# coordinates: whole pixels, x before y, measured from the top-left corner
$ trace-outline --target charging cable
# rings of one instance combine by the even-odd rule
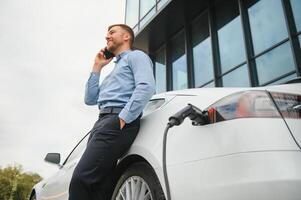
[[[192,104],[188,104],[188,105],[169,118],[169,122],[168,122],[164,132],[163,141],[163,149],[162,153],[163,153],[162,157],[163,167],[163,172],[165,183],[166,188],[167,200],[171,200],[171,198],[169,184],[167,172],[166,159],[166,150],[167,136],[169,128],[173,127],[174,126],[179,126],[183,122],[186,117],[189,117],[192,121],[192,125],[197,126],[204,125],[209,123],[208,115],[206,111],[202,111],[198,108]]]

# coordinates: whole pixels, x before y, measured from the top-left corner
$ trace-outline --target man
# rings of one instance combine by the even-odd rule
[[[106,59],[104,55],[105,49],[100,50],[96,56],[91,74],[86,85],[85,98],[86,105],[94,105],[98,104],[100,111],[99,117],[91,131],[89,141],[86,149],[77,166],[74,171],[71,181],[69,191],[69,200],[105,200],[110,199],[107,189],[108,185],[107,182],[111,181],[113,171],[117,161],[129,148],[133,142],[139,130],[141,113],[144,107],[151,97],[155,92],[155,83],[152,68],[152,63],[149,57],[141,51],[135,50],[131,50],[134,39],[134,34],[131,28],[123,24],[117,24],[109,26],[106,38],[107,44],[106,49],[116,56],[115,66],[111,74],[107,76],[99,87],[99,79],[101,71],[113,58]]]

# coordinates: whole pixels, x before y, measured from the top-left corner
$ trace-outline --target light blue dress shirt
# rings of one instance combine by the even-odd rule
[[[142,112],[146,104],[155,92],[155,82],[153,74],[153,64],[149,57],[144,52],[137,50],[132,51],[126,51],[116,56],[115,66],[111,73],[106,77],[100,85],[99,84],[100,73],[96,73],[92,72],[86,84],[85,97],[85,103],[88,105],[94,105],[98,104],[99,108],[112,107],[123,107],[122,111],[119,113],[119,117],[127,123],[129,123],[136,119]]]

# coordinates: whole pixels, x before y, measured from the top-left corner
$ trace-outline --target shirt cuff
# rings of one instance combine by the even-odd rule
[[[100,72],[91,72],[91,76],[94,76],[99,77],[100,76]]]
[[[88,80],[88,85],[91,85],[92,83],[92,85],[97,83],[97,85],[100,81],[100,73],[95,72],[91,72],[90,75],[89,79]]]
[[[135,120],[133,115],[127,110],[125,109],[127,108],[123,108],[119,114],[119,118],[120,118],[125,121],[126,124],[130,123]]]

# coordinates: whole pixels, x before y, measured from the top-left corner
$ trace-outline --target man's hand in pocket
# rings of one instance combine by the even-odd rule
[[[120,126],[121,131],[125,125],[125,121],[123,119],[119,118]]]

